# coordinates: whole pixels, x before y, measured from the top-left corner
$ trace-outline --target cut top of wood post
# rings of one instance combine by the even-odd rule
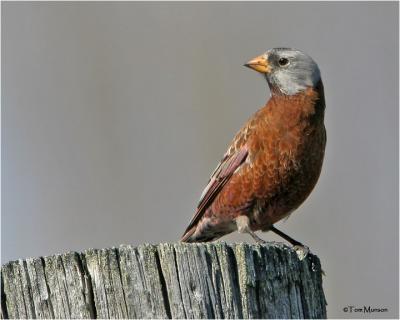
[[[263,245],[235,244],[227,244],[223,242],[204,244],[186,244],[180,243],[151,245],[147,244],[137,246],[125,245],[108,249],[90,249],[81,253],[71,252],[42,258],[13,261],[1,266],[1,318],[269,318],[326,318],[326,304],[322,286],[322,278],[320,262],[316,255],[310,254],[301,262],[294,250],[280,243],[268,243]]]

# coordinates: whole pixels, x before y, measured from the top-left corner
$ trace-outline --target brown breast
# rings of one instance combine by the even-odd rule
[[[326,137],[323,120],[325,107],[322,82],[318,87],[293,96],[272,96],[265,107],[260,110],[252,117],[235,138],[230,149],[236,149],[245,144],[249,151],[248,159],[238,172],[224,188],[215,200],[208,215],[216,217],[224,216],[228,220],[246,212],[251,218],[253,230],[265,229],[298,207],[308,196],[317,182],[321,170],[324,154]]]

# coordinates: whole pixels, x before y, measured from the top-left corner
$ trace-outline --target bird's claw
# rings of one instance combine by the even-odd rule
[[[260,238],[258,238],[257,240],[256,238],[256,243],[260,244],[264,244],[268,243],[264,240]]]
[[[297,245],[293,246],[293,248],[295,251],[300,261],[304,260],[304,258],[308,255],[309,251],[310,251],[308,247],[303,245]]]

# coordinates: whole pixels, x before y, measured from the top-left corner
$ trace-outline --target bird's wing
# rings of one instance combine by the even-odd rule
[[[219,193],[223,187],[229,180],[237,169],[241,166],[246,159],[248,155],[247,147],[244,144],[241,148],[233,152],[227,152],[222,160],[214,171],[208,183],[201,196],[197,209],[196,213],[189,224],[189,225],[185,231],[184,235],[194,226],[196,225],[203,215],[206,210],[211,204],[215,198]]]

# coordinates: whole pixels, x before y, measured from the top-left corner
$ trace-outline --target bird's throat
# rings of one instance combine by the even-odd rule
[[[281,122],[284,122],[288,125],[296,123],[301,120],[314,119],[319,119],[323,121],[325,105],[323,86],[321,81],[314,89],[310,87],[294,95],[287,95],[283,94],[277,89],[271,89],[272,95],[266,106],[270,115]]]

